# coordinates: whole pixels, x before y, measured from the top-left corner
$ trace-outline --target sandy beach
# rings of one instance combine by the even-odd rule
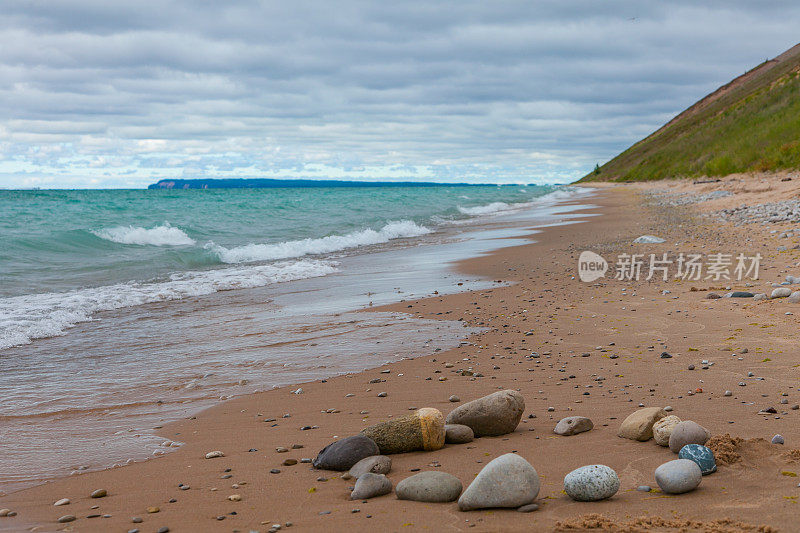
[[[738,224],[738,219],[721,220],[715,212],[742,205],[798,199],[798,180],[780,181],[787,175],[767,175],[741,182],[733,178],[710,184],[662,183],[600,187],[579,223],[550,226],[535,234],[533,243],[505,248],[458,264],[458,272],[501,282],[494,288],[399,303],[366,311],[403,312],[422,319],[453,320],[485,331],[467,337],[457,349],[439,351],[371,370],[302,384],[302,394],[293,394],[294,386],[235,398],[185,420],[158,428],[160,437],[185,444],[165,456],[117,468],[67,477],[0,497],[0,507],[14,511],[17,516],[0,518],[0,531],[242,531],[267,531],[276,524],[289,531],[589,531],[796,531],[799,498],[800,439],[798,322],[800,306],[781,299],[726,298],[706,299],[709,292],[749,291],[768,294],[789,275],[800,276],[800,231],[788,236],[792,221]],[[535,513],[498,509],[460,512],[456,503],[423,503],[397,500],[394,493],[364,501],[349,500],[353,480],[342,480],[340,472],[317,470],[305,463],[284,466],[286,459],[313,459],[324,446],[373,424],[425,407],[437,408],[446,416],[455,406],[503,389],[519,390],[526,402],[522,421],[513,433],[431,451],[393,455],[389,478],[394,485],[418,471],[437,470],[456,475],[466,488],[484,465],[504,453],[515,452],[534,465],[542,481]],[[620,422],[640,407],[672,407],[670,414],[701,424],[711,432],[718,469],[690,493],[678,495],[638,491],[640,485],[656,486],[652,472],[677,455],[651,441],[639,442],[618,437]],[[577,279],[578,256],[588,249],[610,260],[622,254],[762,254],[759,280],[624,280],[613,279],[613,272],[588,284]],[[610,500],[586,503],[572,501],[563,491],[563,476],[577,467],[592,464],[610,465],[620,476],[620,491]],[[552,429],[561,418],[578,415],[591,418],[594,429],[574,436],[557,436]],[[664,243],[632,243],[640,235],[658,235]],[[783,435],[786,445],[769,444],[775,434]],[[72,514],[77,520],[60,525],[57,519]],[[105,489],[107,497],[89,498],[96,489]],[[206,453],[218,450],[225,456],[206,460]],[[67,506],[52,506],[62,497],[71,500]]]

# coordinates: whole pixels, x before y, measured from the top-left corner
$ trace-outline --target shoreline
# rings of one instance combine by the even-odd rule
[[[651,443],[636,443],[615,437],[618,424],[638,403],[663,406],[667,400],[681,418],[696,420],[718,434],[733,432],[748,438],[771,431],[751,413],[733,416],[734,426],[719,424],[729,408],[720,391],[745,365],[719,349],[744,342],[722,337],[756,313],[747,304],[712,307],[683,285],[670,283],[671,295],[660,294],[666,285],[606,281],[596,286],[573,281],[578,252],[589,247],[604,252],[630,249],[630,239],[652,231],[684,237],[686,219],[675,210],[642,205],[634,191],[619,188],[601,192],[592,201],[602,214],[591,223],[550,226],[535,235],[536,242],[506,248],[456,264],[457,271],[515,283],[504,286],[377,307],[371,310],[399,311],[427,318],[459,318],[467,325],[490,328],[454,349],[308,384],[302,395],[291,395],[286,388],[239,397],[163,428],[163,437],[187,442],[184,447],[164,457],[132,465],[63,479],[0,497],[0,505],[19,512],[16,518],[0,518],[0,530],[29,520],[43,524],[43,531],[71,528],[76,531],[131,530],[131,516],[142,516],[147,530],[167,526],[172,531],[266,530],[270,524],[292,522],[295,529],[462,529],[477,525],[478,530],[553,529],[560,522],[600,512],[612,525],[646,515],[673,520],[698,519],[710,525],[716,518],[758,524],[757,516],[733,496],[736,505],[720,506],[736,487],[784,481],[777,470],[722,468],[693,493],[676,498],[636,493],[634,483],[652,482],[652,468],[675,456]],[[539,511],[528,515],[509,510],[459,512],[454,504],[424,504],[394,500],[393,494],[361,503],[347,500],[347,486],[338,473],[308,470],[306,465],[280,467],[285,458],[313,458],[325,444],[414,407],[436,407],[446,414],[457,405],[446,400],[453,393],[465,402],[500,388],[521,388],[526,401],[525,417],[515,433],[431,452],[396,455],[390,478],[395,485],[414,468],[440,469],[457,475],[465,486],[489,458],[514,450],[531,462],[543,478]],[[560,493],[560,477],[577,466],[595,462],[607,463],[618,471],[623,483],[619,493],[609,501],[578,505]],[[554,437],[551,429],[561,417],[579,414],[593,418],[595,430],[571,437]],[[759,494],[760,506],[768,508],[775,526],[789,525],[791,505],[782,495]],[[747,360],[747,367],[765,373],[771,387],[782,380],[794,361],[786,361],[780,369]],[[782,459],[772,449],[753,442],[746,462],[768,461],[777,468]],[[691,376],[684,363],[701,358],[692,349],[719,363],[701,376]],[[441,365],[445,361],[482,368],[485,378],[459,377]],[[700,235],[690,246],[718,245],[735,242],[727,235]],[[674,361],[654,361],[650,347],[662,342],[677,354]],[[735,392],[766,403],[759,382]],[[800,432],[780,424],[788,445],[800,441]],[[712,393],[686,395],[700,377]],[[746,531],[743,525],[715,524],[715,531]],[[108,497],[91,501],[87,495],[96,488],[108,489]],[[85,518],[93,504],[112,517]],[[69,512],[80,519],[61,526],[54,519]],[[772,318],[783,331],[794,321],[786,315]],[[537,367],[523,356],[532,350],[544,356]],[[222,449],[227,457],[206,461],[205,452]],[[275,454],[276,446],[303,445],[287,454]],[[52,502],[65,496],[73,500],[68,507],[52,507]],[[448,381],[426,381],[439,370]],[[225,499],[234,492],[243,496],[239,503]],[[387,380],[374,387],[366,383],[374,377]],[[620,359],[608,359],[609,350],[620,351]],[[160,506],[159,513],[146,514],[148,506]],[[686,321],[674,317],[690,307]],[[655,313],[669,312],[654,325]],[[622,285],[635,293],[620,296]],[[190,484],[191,490],[179,490],[178,483]],[[389,396],[376,398],[377,387]],[[656,244],[654,252],[670,247]]]
[[[17,359],[47,362],[48,353],[81,353],[80,371],[90,373],[76,383],[91,387],[79,396],[77,390],[64,390],[63,395],[74,408],[45,415],[26,426],[26,415],[11,419],[3,430],[12,449],[7,465],[15,470],[1,472],[3,494],[77,472],[94,471],[171,452],[181,443],[155,435],[149,428],[194,414],[227,398],[361,370],[412,355],[430,345],[441,348],[456,346],[463,336],[460,323],[413,319],[408,315],[361,314],[358,310],[411,297],[489,287],[494,282],[461,275],[447,266],[450,262],[525,240],[523,230],[515,215],[532,225],[552,222],[556,201],[548,194],[534,202],[537,208],[472,219],[471,224],[447,226],[433,237],[398,241],[393,247],[385,246],[340,258],[340,270],[327,276],[238,291],[225,291],[182,301],[150,304],[100,313],[93,322],[78,324],[69,336],[38,340],[34,346],[21,346],[12,352]],[[109,371],[122,370],[115,380],[126,385],[94,392],[92,378],[104,382],[104,375],[93,371],[101,365]],[[31,450],[54,450],[46,456],[15,446],[15,433],[37,443]],[[140,378],[128,372],[129,361],[140,363],[140,368],[148,368]],[[219,322],[230,325],[222,336],[214,332]],[[119,347],[108,343],[109,338],[122,335]],[[392,272],[392,265],[405,265],[402,272]],[[138,332],[147,332],[149,339],[138,340]],[[66,440],[61,435],[73,435],[79,438]],[[76,427],[83,427],[82,435],[75,434]],[[82,406],[102,405],[86,411]],[[183,352],[194,354],[189,361]]]

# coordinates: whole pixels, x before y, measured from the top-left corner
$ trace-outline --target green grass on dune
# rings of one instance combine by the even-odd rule
[[[585,177],[580,181],[639,181],[706,176],[721,176],[740,172],[800,169],[800,58],[798,54],[781,62],[762,74],[756,71],[764,65],[755,68],[750,78],[733,86],[729,91],[697,110],[691,108],[676,118],[673,122],[630,148]]]

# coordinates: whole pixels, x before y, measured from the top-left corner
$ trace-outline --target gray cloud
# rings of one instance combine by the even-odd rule
[[[140,186],[162,176],[290,176],[376,178],[411,177],[477,181],[564,181],[573,179],[654,130],[676,113],[735,76],[795,44],[800,7],[791,2],[634,2],[585,0],[573,2],[290,2],[142,1],[134,3],[81,0],[62,2],[5,0],[0,31],[0,186]]]

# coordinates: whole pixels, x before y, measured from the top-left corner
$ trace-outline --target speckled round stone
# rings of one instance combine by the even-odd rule
[[[679,459],[687,459],[693,461],[700,467],[702,475],[707,475],[716,472],[717,469],[715,461],[715,457],[712,450],[705,446],[697,444],[686,444],[680,451],[678,455]]]
[[[676,459],[663,464],[655,470],[655,478],[658,485],[664,493],[673,494],[680,494],[694,490],[700,484],[702,477],[702,473],[700,467],[693,461],[686,459]]]
[[[610,467],[603,465],[587,465],[574,470],[565,476],[564,481],[564,487],[565,491],[573,500],[580,501],[598,501],[612,497],[618,491],[620,484],[620,480],[616,472]]]

